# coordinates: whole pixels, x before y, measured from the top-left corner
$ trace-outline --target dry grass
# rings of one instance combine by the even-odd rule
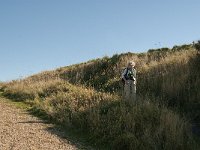
[[[94,89],[89,89],[72,85],[62,80],[54,80],[46,82],[43,81],[31,84],[21,81],[9,83],[9,86],[5,89],[4,94],[8,96],[10,95],[15,96],[18,92],[18,96],[23,98],[26,102],[31,100],[31,104],[38,109],[44,111],[49,117],[66,126],[70,126],[86,132],[90,133],[92,141],[98,144],[103,143],[111,144],[112,148],[117,149],[131,149],[135,148],[140,149],[169,149],[173,148],[180,149],[190,149],[193,144],[192,134],[190,132],[190,126],[188,122],[172,111],[152,101],[140,99],[140,102],[137,106],[128,104],[121,101],[120,97],[113,95],[95,91]]]
[[[187,45],[182,47],[175,47],[172,49],[151,50],[147,53],[141,54],[134,54],[130,53],[118,55],[115,55],[111,58],[106,57],[88,62],[58,69],[54,71],[44,72],[22,80],[13,81],[3,85],[4,95],[5,96],[22,101],[22,100],[32,105],[37,109],[44,111],[49,117],[64,125],[73,127],[89,133],[92,141],[99,144],[106,143],[116,149],[193,149],[197,148],[195,144],[191,130],[191,125],[183,115],[194,115],[189,111],[193,105],[200,102],[197,99],[200,95],[198,94],[200,90],[198,86],[200,82],[198,78],[199,73],[193,65],[196,64],[195,51],[191,45]],[[119,78],[121,70],[127,63],[131,59],[137,63],[138,77],[138,92],[140,104],[136,105],[132,105],[124,103],[120,96],[120,85]],[[198,112],[196,119],[200,116]]]

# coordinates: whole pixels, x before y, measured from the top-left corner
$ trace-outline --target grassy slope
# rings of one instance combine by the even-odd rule
[[[192,118],[189,121],[197,122],[200,118],[199,105],[199,86],[200,81],[198,78],[200,71],[198,67],[198,59],[195,51],[192,45],[186,45],[179,47],[175,47],[172,49],[167,49],[151,50],[147,53],[141,54],[134,54],[130,53],[118,55],[114,55],[112,58],[105,57],[101,59],[93,60],[86,63],[60,68],[54,71],[45,72],[35,75],[23,80],[10,82],[3,86],[5,96],[23,101],[32,105],[37,109],[45,112],[49,118],[54,118],[59,123],[89,132],[91,139],[94,143],[102,143],[112,145],[114,149],[121,148],[131,149],[134,147],[141,149],[169,149],[173,148],[180,149],[194,149],[193,137],[190,130],[191,125],[184,116]],[[128,105],[120,101],[120,73],[122,69],[130,59],[136,60],[138,73],[138,93],[141,103],[136,106]],[[112,94],[106,93],[111,92]]]

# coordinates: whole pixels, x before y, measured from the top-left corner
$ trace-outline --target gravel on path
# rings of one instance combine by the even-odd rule
[[[7,103],[4,102],[3,98],[0,98],[0,150],[73,150],[78,149],[76,145],[72,144],[71,142],[66,139],[62,139],[59,135],[60,134],[53,134],[53,132],[62,132],[60,131],[53,131],[49,132],[48,130],[54,126],[52,124],[48,124],[41,120],[37,118],[32,116],[23,110],[12,107]]]

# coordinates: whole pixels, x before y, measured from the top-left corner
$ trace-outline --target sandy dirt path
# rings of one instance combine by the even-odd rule
[[[78,149],[77,146],[71,143],[67,140],[60,137],[58,132],[63,132],[61,131],[56,131],[52,124],[47,124],[43,121],[37,118],[32,116],[26,112],[22,110],[12,106],[12,108],[7,102],[6,104],[4,98],[0,98],[0,150],[73,150]]]

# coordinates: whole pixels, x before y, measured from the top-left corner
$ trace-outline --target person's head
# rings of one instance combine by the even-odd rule
[[[129,61],[128,64],[128,68],[134,68],[135,66],[135,62],[131,61]]]

